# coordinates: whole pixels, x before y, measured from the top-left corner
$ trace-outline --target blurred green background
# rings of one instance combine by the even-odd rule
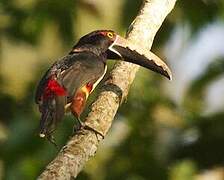
[[[173,72],[174,81],[170,82],[159,75],[141,68],[130,91],[129,96],[118,112],[112,127],[97,152],[95,157],[89,161],[77,179],[82,180],[156,180],[188,180],[195,179],[200,180],[208,178],[214,180],[224,179],[224,40],[224,0],[188,0],[186,1],[178,1],[174,9],[164,22],[154,41],[152,50],[169,64]],[[64,56],[81,36],[96,29],[112,29],[123,35],[137,13],[141,4],[141,0],[115,0],[111,1],[95,0],[0,0],[0,146],[0,179],[13,180],[35,179],[57,153],[54,146],[45,140],[38,138],[38,125],[40,115],[34,101],[35,88],[42,74],[55,59]],[[67,116],[55,133],[57,143],[61,148],[71,135],[74,122],[73,116]],[[90,103],[94,100],[96,93],[91,96]],[[111,68],[114,62],[109,62]]]

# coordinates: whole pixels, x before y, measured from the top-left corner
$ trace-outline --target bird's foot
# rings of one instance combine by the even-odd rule
[[[77,118],[78,122],[78,124],[76,125],[74,125],[73,129],[73,133],[75,133],[79,130],[84,128],[85,127],[85,123],[80,120],[80,118]]]
[[[98,136],[97,135],[100,135],[102,139],[104,139],[104,135],[100,132],[93,128],[85,124],[84,129],[92,131],[96,134],[97,138],[98,140]]]
[[[103,138],[101,139],[104,139],[104,135],[100,132],[91,127],[87,125],[78,118],[78,126],[74,126],[73,131],[73,133],[76,133],[78,130],[83,129],[89,130],[95,133],[96,135],[98,140],[98,136],[97,135],[99,135]]]

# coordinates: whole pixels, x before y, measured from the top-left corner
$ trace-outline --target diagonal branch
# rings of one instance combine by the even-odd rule
[[[85,122],[88,126],[100,132],[104,135],[106,135],[110,127],[114,117],[123,98],[127,97],[129,88],[132,83],[139,68],[139,66],[130,63],[122,62],[118,62],[115,66],[100,93],[96,101],[91,105],[91,111],[88,115]],[[77,177],[78,173],[82,170],[85,163],[89,160],[91,156],[94,156],[100,141],[103,139],[100,136],[96,137],[95,133],[85,129],[81,129],[74,135],[62,149],[57,156],[46,168],[43,173],[39,176],[38,180],[56,179],[60,180],[65,179],[71,179],[71,177]],[[145,0],[139,14],[130,26],[126,37],[134,44],[143,48],[149,51],[151,47],[154,37],[168,13],[172,10],[175,4],[176,0]]]

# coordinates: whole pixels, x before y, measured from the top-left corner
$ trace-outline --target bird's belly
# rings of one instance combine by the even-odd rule
[[[73,114],[75,116],[79,118],[84,109],[86,102],[87,97],[85,92],[83,91],[78,91],[73,98],[72,102],[70,106],[71,111]]]

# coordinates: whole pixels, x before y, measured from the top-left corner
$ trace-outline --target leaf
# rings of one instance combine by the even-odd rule
[[[202,26],[208,23],[213,21],[218,16],[220,11],[221,11],[221,1],[208,1],[206,4],[205,1],[200,0],[194,1],[196,0],[188,0],[186,1],[177,1],[177,5],[181,10],[182,21],[187,21],[192,26],[192,30],[195,31],[199,30]]]
[[[211,82],[212,82],[218,77],[224,73],[224,59],[218,59],[220,60],[213,61],[207,68],[204,72],[204,73],[200,75],[197,79],[193,81],[186,93],[186,96],[184,97],[183,106],[185,108],[185,112],[186,112],[189,119],[193,118],[193,119],[201,113],[204,108],[204,102],[203,98],[205,94],[204,95],[207,86],[209,86]]]

